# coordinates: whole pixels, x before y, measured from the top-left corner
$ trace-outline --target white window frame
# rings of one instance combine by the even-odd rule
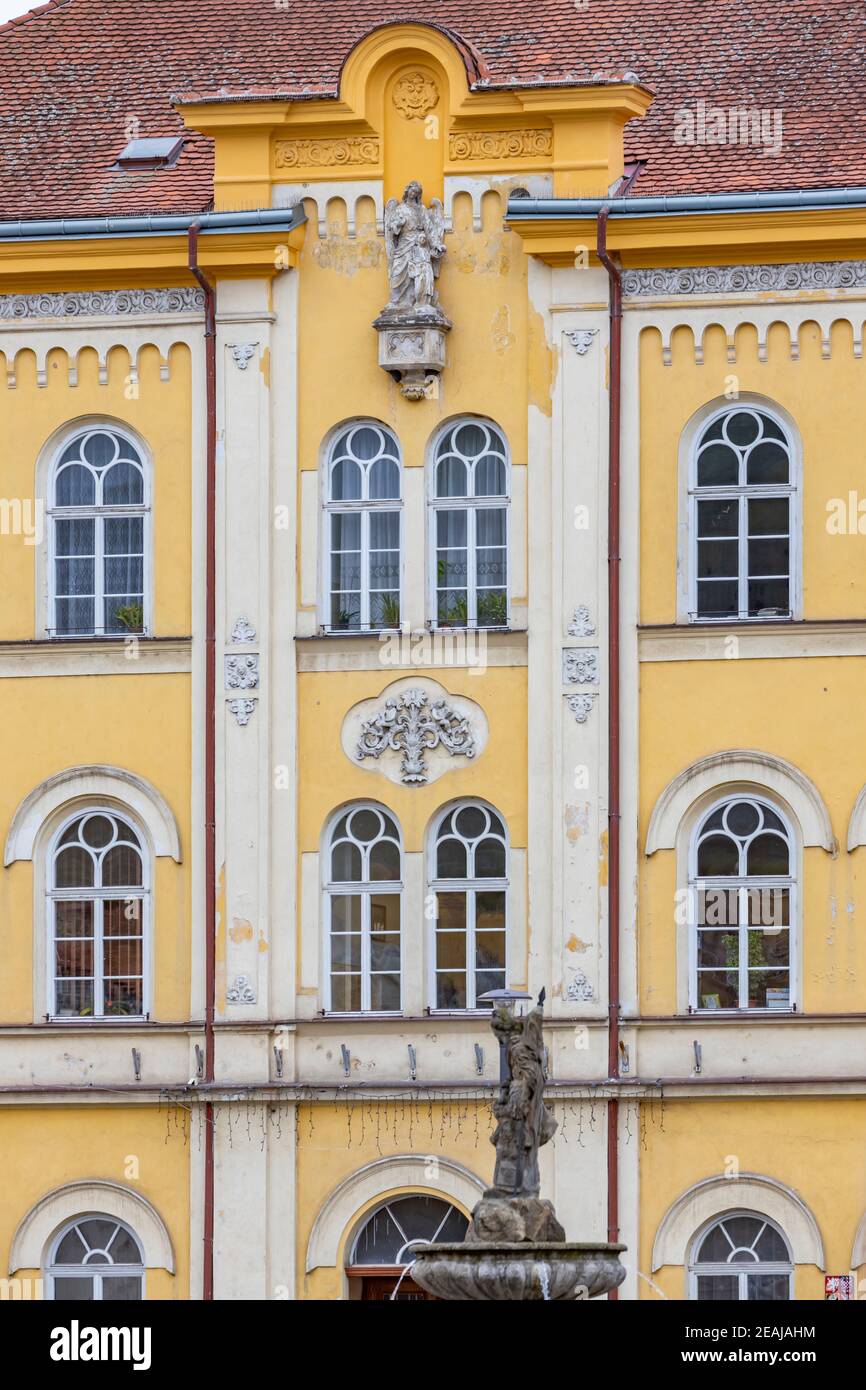
[[[466,923],[466,963],[467,1003],[463,1009],[440,1008],[437,1003],[437,917],[433,916],[427,942],[427,992],[429,1012],[434,1015],[463,1015],[471,1013],[489,1014],[489,1008],[477,1004],[476,989],[475,941],[476,897],[478,892],[502,892],[504,900],[505,982],[507,986],[511,961],[509,896],[510,886],[511,850],[508,828],[505,818],[493,805],[478,798],[465,798],[448,804],[437,814],[432,825],[428,845],[429,866],[428,893],[434,900],[440,892],[466,893],[467,902]],[[439,879],[438,874],[438,845],[441,826],[450,814],[475,807],[497,817],[503,827],[506,874],[501,878]],[[500,836],[490,828],[495,839]]]
[[[152,879],[151,850],[148,839],[138,819],[123,807],[96,804],[78,807],[63,818],[48,842],[45,863],[46,931],[46,1001],[49,1021],[77,1027],[109,1024],[119,1026],[148,1019],[152,1011],[151,924]],[[55,890],[54,883],[56,857],[62,837],[72,824],[85,817],[100,814],[127,821],[139,840],[142,865],[142,884],[136,895],[141,897],[142,927],[142,1014],[110,1014],[96,1012],[97,994],[102,993],[104,1007],[104,942],[101,912],[94,912],[94,1013],[89,1016],[62,1015],[57,1012],[56,983],[56,968],[55,902],[59,899],[98,902],[112,896],[112,890],[88,888]]]
[[[143,638],[152,634],[152,460],[141,440],[127,428],[112,420],[95,420],[65,432],[53,450],[48,475],[48,492],[46,552],[46,635],[55,641],[124,640],[131,636]],[[141,465],[143,480],[143,503],[109,506],[57,507],[56,502],[56,480],[61,457],[72,443],[94,433],[115,434],[133,450]],[[142,576],[142,630],[138,633],[106,631],[104,623],[104,520],[113,517],[132,517],[143,516],[142,537],[143,553]],[[56,627],[56,520],[94,519],[94,627],[91,633],[60,632]]]
[[[322,558],[320,574],[320,623],[323,634],[340,636],[357,636],[384,631],[400,631],[399,625],[393,628],[380,628],[370,624],[370,584],[369,565],[370,543],[370,514],[374,512],[395,512],[398,517],[398,596],[401,624],[405,615],[404,550],[404,468],[402,447],[395,431],[380,421],[370,418],[362,418],[343,422],[329,433],[324,452],[322,475]],[[331,496],[331,477],[336,445],[353,429],[369,428],[383,432],[394,445],[394,458],[399,470],[399,497],[395,499],[371,499],[365,495],[369,490],[369,472],[373,459],[365,466],[363,461],[357,460],[362,472],[362,499],[333,500]],[[332,626],[331,617],[331,575],[332,537],[331,516],[335,513],[360,514],[361,546],[360,570],[361,574],[360,601],[361,605],[360,624],[357,628]]]
[[[789,1302],[794,1300],[794,1263],[789,1240],[777,1222],[756,1211],[744,1209],[733,1209],[713,1216],[711,1220],[705,1223],[693,1239],[689,1258],[687,1296],[690,1301],[698,1301],[698,1277],[738,1277],[738,1301],[748,1301],[747,1275],[788,1275]],[[751,1264],[697,1263],[697,1255],[704,1240],[715,1226],[739,1217],[747,1217],[763,1223],[775,1231],[783,1241],[790,1257],[787,1262],[755,1262]],[[762,1231],[755,1238],[755,1242],[761,1237]],[[776,1302],[786,1300],[759,1300]]]
[[[51,1242],[49,1254],[45,1268],[46,1291],[49,1300],[55,1301],[55,1278],[93,1279],[94,1302],[103,1300],[103,1277],[107,1274],[114,1278],[139,1278],[141,1282],[141,1302],[146,1300],[146,1270],[144,1253],[140,1239],[128,1223],[101,1212],[86,1212],[77,1215],[65,1222]],[[139,1252],[140,1263],[136,1265],[128,1264],[82,1264],[65,1266],[56,1264],[56,1254],[65,1237],[74,1229],[89,1220],[101,1220],[113,1223],[133,1240]]]
[[[432,630],[453,631],[479,630],[477,619],[477,512],[484,509],[505,510],[505,579],[506,615],[504,624],[480,628],[485,631],[507,631],[511,629],[511,588],[513,568],[511,547],[512,474],[511,452],[505,431],[494,421],[486,417],[462,416],[448,421],[436,431],[430,443],[427,474],[428,524],[428,625]],[[438,498],[437,491],[438,452],[441,442],[447,433],[459,429],[461,425],[475,425],[492,429],[501,441],[505,464],[505,493],[494,497]],[[464,628],[451,623],[440,628],[438,614],[438,582],[437,559],[438,551],[437,516],[440,511],[465,511],[467,515],[467,620]],[[467,461],[467,469],[470,479],[474,477],[475,466]]]
[[[800,605],[802,522],[801,511],[802,491],[799,447],[794,433],[780,411],[771,404],[756,398],[744,396],[706,413],[693,430],[688,454],[687,489],[688,578],[687,619],[693,625],[722,625],[790,622],[799,616]],[[708,429],[720,419],[740,412],[765,414],[783,433],[789,460],[789,482],[785,484],[746,484],[698,487],[697,480],[698,452]],[[785,614],[760,616],[748,613],[748,500],[783,498],[789,499],[789,611]],[[730,500],[739,498],[738,539],[738,613],[712,616],[698,614],[698,505],[699,501]]]
[[[719,1015],[748,1017],[759,1016],[786,1017],[799,1011],[799,957],[801,937],[799,914],[799,887],[802,870],[800,846],[791,818],[779,804],[763,794],[747,791],[728,790],[701,809],[689,830],[687,900],[688,922],[688,1010],[705,1018]],[[712,890],[723,881],[729,890],[739,892],[738,927],[728,929],[738,933],[738,986],[740,998],[748,997],[748,922],[743,920],[742,899],[748,888],[748,879],[732,875],[729,880],[697,876],[698,841],[703,826],[720,807],[741,802],[763,805],[782,821],[788,838],[789,862],[793,872],[786,876],[766,876],[759,879],[762,889],[786,888],[789,893],[789,1003],[787,1009],[750,1008],[746,1005],[731,1009],[703,1009],[698,1002],[697,938],[697,896],[702,887]],[[742,939],[744,934],[747,942],[744,952]]]
[[[325,1013],[339,1017],[397,1017],[402,1016],[406,985],[406,951],[404,913],[405,855],[401,825],[395,812],[371,800],[345,805],[328,819],[322,849],[323,877],[324,968],[322,989]],[[332,842],[335,829],[343,817],[368,809],[389,818],[395,824],[400,858],[400,877],[396,880],[374,880],[367,878],[351,881],[332,881]],[[361,898],[361,1011],[336,1010],[332,1008],[331,957],[331,903],[339,896],[357,896]],[[395,894],[399,898],[400,920],[400,1007],[395,1010],[374,1010],[371,1006],[371,935],[372,895]],[[361,848],[362,865],[368,861],[370,848],[384,839],[392,843],[393,837],[386,834],[366,843],[349,838]]]

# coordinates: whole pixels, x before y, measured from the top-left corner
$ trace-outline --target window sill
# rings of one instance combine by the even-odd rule
[[[130,1024],[143,1024],[150,1021],[148,1015],[114,1015],[109,1015],[82,1017],[78,1016],[61,1016],[47,1015],[45,1019],[46,1025],[79,1028],[84,1028],[96,1026],[103,1027],[107,1025],[112,1027]]]

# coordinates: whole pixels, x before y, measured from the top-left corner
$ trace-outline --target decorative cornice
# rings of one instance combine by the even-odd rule
[[[449,159],[453,161],[553,157],[553,134],[550,128],[533,129],[453,132],[449,135]]]
[[[126,316],[184,312],[201,313],[204,308],[204,292],[198,287],[181,287],[176,288],[67,292],[28,294],[0,295],[0,321],[11,321],[35,318],[54,318],[63,319],[99,316]]]
[[[374,165],[380,162],[380,140],[378,136],[357,136],[314,140],[307,139],[277,141],[275,148],[275,164],[278,169],[302,167],[337,167],[351,165]]]
[[[639,269],[626,271],[622,280],[623,292],[626,297],[783,291],[852,289],[866,287],[866,261],[840,261],[728,266]]]

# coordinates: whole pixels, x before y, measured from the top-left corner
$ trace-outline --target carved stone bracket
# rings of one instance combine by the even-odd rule
[[[379,335],[379,365],[391,374],[400,385],[403,396],[410,400],[423,399],[429,385],[444,369],[446,360],[445,346],[446,336],[452,325],[442,314],[435,319],[390,315],[386,311],[373,323]]]
[[[241,344],[227,344],[234,360],[240,370],[246,371],[250,361],[253,357],[258,343],[245,343]]]
[[[241,698],[237,698],[228,702],[228,707],[231,713],[235,716],[237,723],[240,727],[245,727],[249,722],[251,717],[255,710],[257,703],[257,699]]]
[[[569,684],[599,684],[598,648],[571,648],[563,651],[563,682]]]
[[[226,1002],[230,1004],[238,1004],[251,1005],[257,1003],[257,997],[248,975],[239,974],[232,985],[226,991]]]
[[[259,655],[225,655],[225,684],[228,689],[252,689],[258,687],[259,681]]]
[[[389,697],[380,712],[363,723],[356,754],[359,760],[371,757],[377,760],[388,748],[402,753],[401,780],[406,785],[425,784],[428,780],[428,769],[425,757],[426,751],[441,747],[451,754],[474,758],[476,750],[474,736],[468,721],[443,700],[435,700],[431,705],[426,693],[419,689],[410,689],[395,697]]]
[[[571,342],[579,356],[586,355],[593,343],[594,338],[598,335],[598,329],[575,329],[565,331],[565,335]]]
[[[596,635],[596,624],[591,621],[589,608],[585,605],[580,605],[575,609],[574,617],[567,630],[570,636],[581,637],[591,637]]]
[[[592,710],[594,701],[598,698],[595,693],[581,693],[568,696],[567,701],[568,706],[578,724],[585,724]]]

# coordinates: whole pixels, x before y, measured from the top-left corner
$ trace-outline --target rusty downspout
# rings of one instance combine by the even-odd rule
[[[606,203],[599,211],[597,222],[597,257],[607,271],[610,286],[609,359],[608,588],[608,744],[608,886],[608,1074],[611,1079],[619,1077],[620,943],[620,534],[621,372],[622,285],[620,271],[607,252],[607,230],[609,207]],[[607,1112],[608,1241],[617,1243],[619,1231],[618,1100],[609,1100]],[[616,1300],[618,1291],[614,1288],[608,1297]]]
[[[216,290],[198,266],[199,223],[188,229],[188,267],[205,294],[206,435],[206,581],[204,722],[205,728],[205,1062],[203,1081],[207,1084],[214,1081],[215,955],[216,905],[215,763],[216,627]],[[214,1225],[214,1125],[213,1104],[208,1100],[205,1107],[205,1150],[203,1238],[203,1300],[213,1300],[214,1276],[213,1253]]]

